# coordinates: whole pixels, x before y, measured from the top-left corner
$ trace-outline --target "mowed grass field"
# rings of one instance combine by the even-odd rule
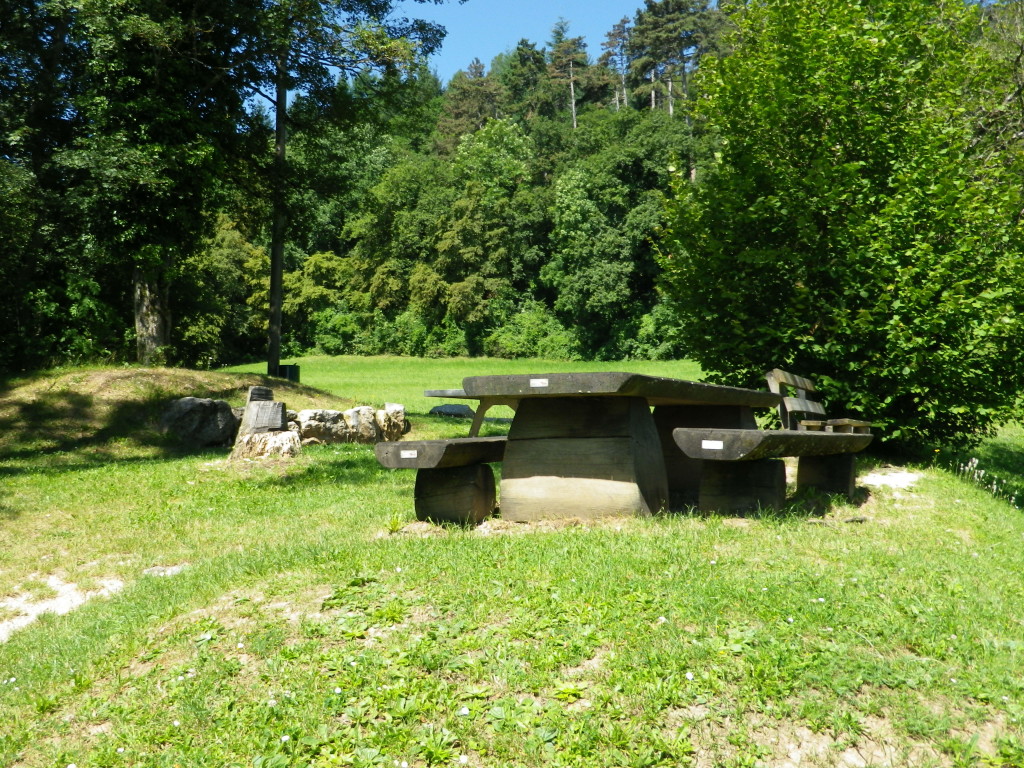
[[[240,404],[249,385],[265,382],[256,366],[218,373],[129,368],[75,369],[6,382],[0,393],[0,628],[45,605],[85,603],[62,615],[47,613],[0,641],[0,766],[79,766],[1024,766],[1024,518],[1004,492],[1021,484],[1024,434],[1013,426],[968,455],[951,448],[940,461],[963,471],[862,461],[862,475],[917,476],[910,486],[864,485],[857,504],[834,503],[822,514],[795,507],[779,514],[725,517],[678,514],[588,524],[520,525],[492,521],[476,529],[444,528],[414,522],[411,473],[382,470],[368,446],[316,446],[291,461],[229,463],[226,449],[186,452],[156,432],[160,410],[172,397],[212,395]],[[615,369],[691,378],[700,373],[691,363],[560,364],[534,361],[304,358],[301,384],[271,383],[291,409],[403,402],[414,425],[411,437],[465,434],[468,422],[430,417],[423,389],[457,388],[465,375]]]

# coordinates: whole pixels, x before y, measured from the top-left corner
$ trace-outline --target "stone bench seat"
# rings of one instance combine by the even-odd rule
[[[395,469],[433,469],[468,466],[474,464],[500,462],[503,457],[507,438],[503,436],[388,442],[378,443],[375,448],[376,457],[383,467]]]
[[[778,415],[783,429],[757,430],[752,423],[735,428],[711,426],[677,427],[671,431],[671,441],[692,464],[688,474],[696,477],[698,507],[703,511],[740,512],[754,508],[780,508],[785,503],[786,479],[783,457],[798,457],[796,489],[841,495],[852,500],[855,488],[856,469],[855,454],[865,449],[873,440],[869,421],[847,418],[826,419],[824,405],[816,399],[817,388],[811,379],[776,369],[766,374],[770,391],[781,398]]]
[[[392,469],[417,469],[414,496],[414,503],[417,519],[430,522],[453,522],[463,524],[478,524],[494,513],[497,506],[496,486],[493,472],[488,464],[502,461],[507,440],[504,436],[390,442],[378,443],[375,448],[376,457],[382,466]]]
[[[796,430],[727,429],[675,428],[673,432],[673,440],[689,458],[718,461],[745,461],[786,457],[823,456],[859,452],[872,442],[873,435],[869,433],[854,433]]]

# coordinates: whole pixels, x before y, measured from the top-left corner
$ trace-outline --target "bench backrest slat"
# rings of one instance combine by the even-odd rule
[[[788,413],[796,413],[819,416],[825,416],[825,411],[824,407],[820,402],[814,401],[801,397],[784,397],[782,405]]]
[[[808,393],[817,392],[814,383],[809,379],[778,369],[774,369],[766,374],[769,389],[776,394],[782,395],[783,399],[778,408],[781,423],[784,429],[798,429],[803,416],[822,417],[826,414],[822,404],[808,397]]]
[[[766,374],[771,391],[780,394],[780,386],[784,385],[800,391],[811,392],[815,392],[816,388],[812,380],[778,369],[774,369]]]

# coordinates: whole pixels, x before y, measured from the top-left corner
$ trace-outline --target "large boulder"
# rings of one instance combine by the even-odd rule
[[[171,435],[184,444],[196,447],[219,446],[229,445],[233,442],[240,423],[227,401],[205,398],[185,397],[172,402],[161,418],[159,427],[162,433]]]

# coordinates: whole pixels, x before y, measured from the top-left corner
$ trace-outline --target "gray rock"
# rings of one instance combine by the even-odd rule
[[[161,418],[159,428],[162,433],[171,435],[184,444],[196,447],[231,445],[239,426],[239,422],[227,401],[204,398],[186,397],[172,402]]]
[[[231,460],[246,459],[258,459],[270,457],[278,457],[287,458],[297,456],[302,451],[299,437],[295,432],[285,431],[277,432],[266,432],[241,435],[235,445],[231,455]]]
[[[365,444],[373,444],[380,441],[380,428],[377,423],[375,409],[371,406],[360,406],[347,410],[342,415],[352,435],[352,441]]]
[[[435,406],[428,412],[432,415],[437,415],[449,417],[466,418],[473,418],[475,413],[473,409],[469,406],[464,404],[444,404]]]

